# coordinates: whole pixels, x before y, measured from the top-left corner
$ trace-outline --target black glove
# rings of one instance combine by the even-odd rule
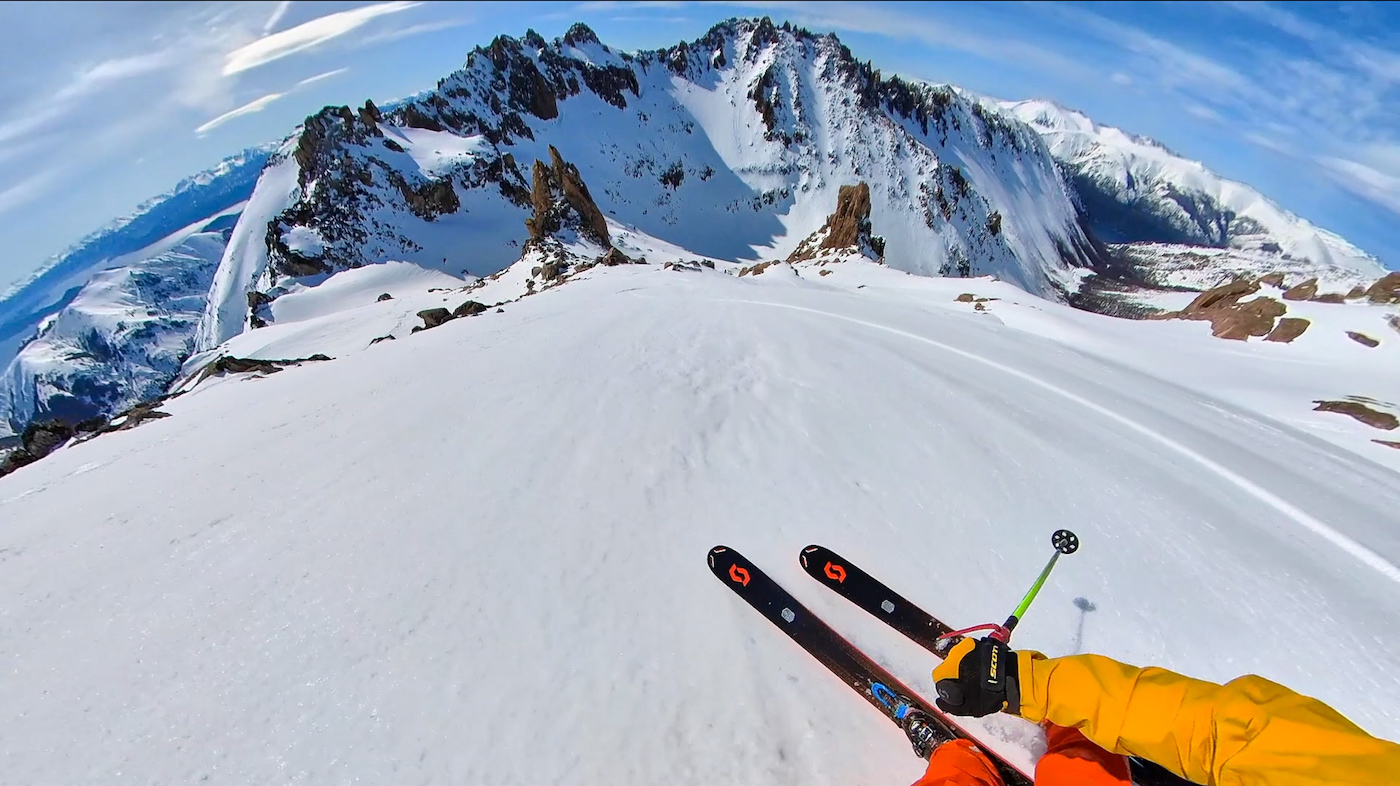
[[[1019,714],[1020,704],[1017,656],[1008,645],[998,640],[989,637],[978,640],[965,639],[952,649],[947,658],[932,672],[939,698],[935,702],[939,709],[953,715],[981,717],[1000,711]]]

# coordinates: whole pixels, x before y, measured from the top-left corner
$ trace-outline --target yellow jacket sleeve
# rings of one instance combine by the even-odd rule
[[[1194,782],[1208,786],[1321,786],[1325,784],[1400,785],[1400,745],[1373,737],[1324,704],[1257,676],[1244,676],[1222,685],[1186,677],[1158,668],[1136,668],[1101,656],[1083,655],[1049,659],[1037,652],[1019,651],[1018,662],[1022,718],[1076,728],[1106,750],[1149,759]]]

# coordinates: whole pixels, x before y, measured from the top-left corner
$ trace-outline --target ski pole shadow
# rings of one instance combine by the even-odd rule
[[[1088,599],[1083,597],[1076,597],[1072,602],[1080,612],[1077,629],[1072,651],[1076,654],[1082,654],[1083,650],[1083,639],[1086,617],[1091,612],[1096,611],[1096,605]]]

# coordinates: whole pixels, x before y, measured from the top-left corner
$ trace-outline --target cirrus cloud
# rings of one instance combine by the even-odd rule
[[[231,76],[316,47],[354,31],[375,18],[408,10],[420,6],[419,2],[396,1],[379,3],[346,11],[325,15],[280,32],[261,37],[228,53],[222,71],[223,77]]]

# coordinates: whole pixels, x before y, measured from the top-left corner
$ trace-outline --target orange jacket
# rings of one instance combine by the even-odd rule
[[[1222,685],[1186,677],[1158,668],[1136,668],[1102,656],[1082,655],[1051,659],[1033,651],[1018,651],[1021,717],[1079,729],[1086,737],[1109,751],[1149,759],[1196,783],[1214,786],[1319,786],[1323,784],[1400,785],[1400,745],[1375,738],[1326,705],[1258,676],[1245,676]]]

